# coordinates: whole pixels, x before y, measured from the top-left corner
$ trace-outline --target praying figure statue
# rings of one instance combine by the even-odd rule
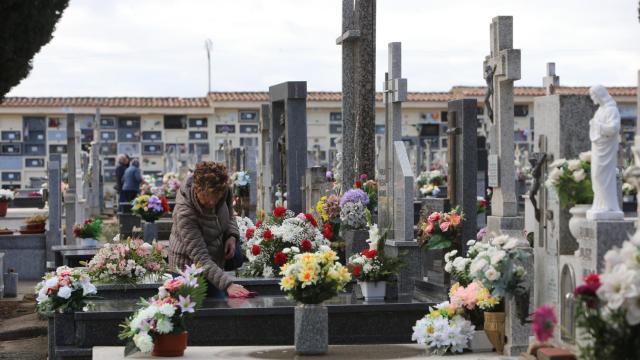
[[[615,101],[609,94],[605,87],[596,85],[589,89],[590,96],[594,103],[599,106],[594,116],[590,121],[591,159],[591,178],[594,195],[592,207],[587,213],[587,218],[591,220],[610,220],[621,219],[625,216],[620,209],[617,185],[617,172],[620,125],[621,121],[619,112]]]

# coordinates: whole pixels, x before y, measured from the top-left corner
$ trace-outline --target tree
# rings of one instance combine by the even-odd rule
[[[69,0],[0,0],[0,102],[8,92],[28,75],[32,68],[32,60],[42,47],[51,41],[53,32],[57,23],[68,5]]]

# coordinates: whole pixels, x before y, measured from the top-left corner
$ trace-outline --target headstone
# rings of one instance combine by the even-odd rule
[[[99,149],[99,143],[95,142],[95,141],[91,143],[90,158],[89,172],[91,175],[91,180],[90,187],[91,191],[87,194],[89,203],[90,217],[96,217],[101,214],[100,195],[101,194],[100,189],[101,162],[98,149]]]
[[[448,102],[448,130],[450,135],[448,147],[451,161],[449,163],[449,181],[448,190],[449,200],[453,207],[459,206],[463,211],[465,218],[462,228],[462,243],[464,247],[468,239],[475,239],[477,231],[477,167],[477,99],[463,99]]]
[[[326,178],[326,172],[327,170],[325,166],[316,166],[306,169],[304,178],[305,180],[304,192],[305,200],[305,211],[309,211],[314,209],[316,204],[329,188]]]
[[[272,184],[272,166],[273,168],[270,135],[270,106],[264,103],[261,107],[260,130],[260,151],[260,161],[259,166],[260,174],[258,182],[258,208],[267,212],[271,212],[272,208],[272,198],[274,191]]]
[[[342,45],[342,73],[343,79],[342,93],[343,97],[342,102],[343,135],[356,141],[344,143],[342,188],[348,189],[358,174],[365,173],[372,177],[375,173],[375,65],[376,5],[376,0],[343,0],[342,15],[342,34],[336,41],[336,45]]]
[[[271,162],[273,170],[272,187],[279,185],[283,186],[287,194],[288,208],[296,213],[303,212],[303,203],[301,179],[307,166],[307,138],[306,105],[307,89],[306,82],[286,82],[269,87],[271,114],[270,136],[272,153]]]
[[[77,180],[76,176],[77,170],[76,166],[77,150],[76,145],[75,114],[71,113],[67,113],[67,159],[68,187],[65,193],[64,201],[65,203],[65,239],[64,244],[68,245],[73,243],[74,236],[73,233],[73,227],[76,222],[77,210]]]
[[[492,215],[487,218],[488,234],[493,235],[505,234],[521,239],[517,247],[531,255],[532,250],[523,236],[524,220],[518,213],[515,184],[514,127],[514,104],[513,81],[520,79],[520,49],[513,49],[513,16],[498,16],[493,19],[490,28],[491,50],[490,55],[486,56],[483,66],[489,87],[488,92],[491,101],[486,104],[491,106],[486,109],[491,125],[491,145],[489,159],[489,186],[493,186],[492,205]],[[516,355],[527,350],[530,332],[530,327],[519,320],[516,313],[517,305],[528,305],[530,314],[533,310],[533,292],[532,277],[528,276],[525,286],[529,291],[529,297],[507,298],[505,302],[505,334],[507,339],[504,351],[505,355]],[[533,273],[533,260],[531,256],[521,265],[530,270],[529,274]]]
[[[572,293],[575,284],[582,278],[578,262],[574,255],[579,245],[569,232],[569,221],[572,217],[568,209],[561,209],[556,192],[543,185],[548,173],[548,165],[556,159],[564,158],[569,159],[578,157],[580,153],[589,149],[590,143],[586,122],[593,116],[594,107],[588,96],[576,95],[554,95],[547,91],[547,95],[534,99],[534,111],[536,118],[534,131],[538,136],[535,152],[531,157],[534,178],[525,213],[526,221],[533,230],[535,263],[534,270],[535,275],[534,298],[535,306],[551,303],[556,304],[559,316],[570,337],[574,330],[572,305],[566,298],[568,290]],[[559,88],[559,77],[555,75],[553,68],[548,66],[547,76],[542,79],[547,90]]]
[[[47,255],[46,253],[47,268],[51,269],[55,268],[55,258],[52,249],[53,246],[63,245],[62,232],[62,203],[61,184],[62,180],[61,161],[61,154],[51,154],[48,164],[48,204],[49,212],[48,216],[49,228],[46,235],[46,243]]]

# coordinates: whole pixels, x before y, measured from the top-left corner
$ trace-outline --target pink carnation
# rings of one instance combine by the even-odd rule
[[[174,292],[176,291],[183,285],[183,281],[178,278],[167,280],[164,284],[165,289],[170,292]]]
[[[537,308],[533,314],[532,321],[532,330],[538,342],[544,342],[553,337],[554,329],[557,323],[557,319],[555,313],[555,309],[551,306],[546,304]]]
[[[449,229],[451,225],[451,223],[449,222],[443,222],[441,223],[440,224],[440,230],[443,232],[447,232]]]

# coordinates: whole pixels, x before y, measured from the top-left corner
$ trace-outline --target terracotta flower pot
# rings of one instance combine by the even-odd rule
[[[184,332],[180,334],[174,334],[156,335],[154,338],[154,347],[151,354],[152,356],[165,357],[176,357],[183,356],[185,350],[187,346],[187,332]]]
[[[4,217],[6,216],[9,202],[7,201],[0,201],[0,217]]]
[[[26,225],[26,229],[32,231],[44,231],[45,229],[45,223],[40,223],[36,224],[28,224]]]
[[[484,330],[489,340],[498,353],[503,353],[505,342],[505,312],[484,312]]]

